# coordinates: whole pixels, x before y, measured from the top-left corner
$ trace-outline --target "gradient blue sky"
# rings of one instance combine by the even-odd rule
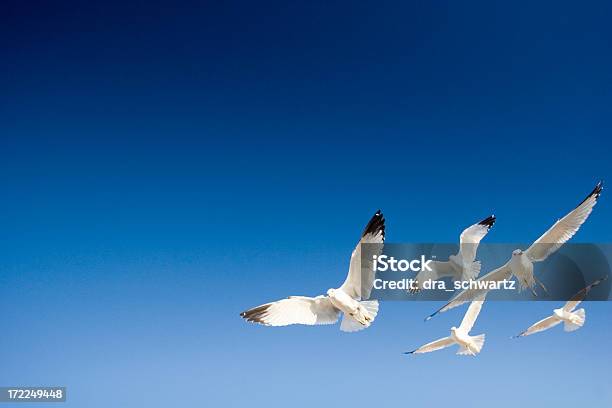
[[[344,280],[350,252],[369,217],[380,207],[387,217],[389,242],[454,242],[463,227],[493,212],[499,217],[488,242],[529,242],[588,194],[598,179],[611,181],[612,79],[612,7],[609,2],[516,2],[500,5],[489,2],[252,2],[24,2],[8,1],[0,17],[0,133],[1,137],[0,266],[0,385],[66,385],[71,407],[147,406],[223,406],[310,407],[321,404],[441,407],[454,402],[467,407],[569,406],[611,406],[611,303],[588,303],[586,327],[568,336],[559,329],[514,342],[508,338],[549,312],[557,303],[486,303],[474,331],[488,333],[483,353],[477,358],[459,358],[450,350],[410,358],[400,353],[447,333],[462,318],[464,307],[425,323],[422,318],[440,306],[440,302],[384,303],[373,328],[351,336],[333,327],[266,328],[244,323],[238,315],[243,309],[292,294],[316,295]],[[612,199],[605,193],[574,242],[610,242]]]

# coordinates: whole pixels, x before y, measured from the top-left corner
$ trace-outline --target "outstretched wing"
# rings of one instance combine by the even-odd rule
[[[350,263],[348,276],[340,289],[353,298],[360,300],[369,298],[372,289],[375,273],[370,261],[362,268],[361,261],[363,248],[361,244],[379,244],[377,245],[367,245],[367,259],[371,259],[373,255],[381,255],[385,236],[385,220],[383,215],[379,209],[368,223],[363,232],[360,240],[352,253]]]
[[[460,250],[459,252],[464,263],[466,264],[474,262],[479,242],[484,238],[496,221],[496,217],[492,215],[488,217],[464,230],[460,236]]]
[[[586,297],[589,291],[594,287],[598,285],[603,281],[607,279],[607,276],[597,280],[592,283],[581,290],[577,293],[564,305],[563,309],[566,311],[571,311],[575,309]]]
[[[526,336],[543,331],[555,326],[560,323],[561,323],[561,319],[560,319],[553,315],[539,321],[515,337],[522,337]]]
[[[404,354],[417,354],[426,353],[442,349],[450,346],[455,343],[450,337],[446,337],[429,343],[422,346],[410,352]]]
[[[526,254],[533,261],[543,261],[550,255],[556,251],[575,234],[590,215],[601,193],[603,186],[601,180],[593,190],[575,209],[559,220],[547,231],[527,249]]]
[[[311,325],[324,324],[333,324],[339,319],[339,310],[334,307],[327,296],[318,296],[314,298],[310,297],[293,296],[288,298],[262,305],[241,313],[240,316],[250,322],[254,322],[269,326],[285,326],[295,324]]]
[[[483,304],[485,300],[479,300],[475,301],[472,301],[463,319],[459,328],[467,333],[469,333],[473,326],[479,314]],[[484,296],[481,297],[484,299]]]
[[[431,270],[424,268],[416,275],[415,280],[415,284],[417,289],[410,292],[417,292],[423,288],[423,283],[429,280],[436,281],[434,280],[439,280],[445,277],[451,277],[456,280],[461,278],[461,273],[454,270],[450,262],[446,261],[433,261],[429,263]]]
[[[509,261],[507,263],[489,273],[474,281],[476,288],[469,288],[464,290],[456,296],[444,306],[426,318],[427,321],[437,314],[451,309],[470,301],[480,300],[484,301],[484,299],[489,290],[487,282],[497,282],[502,281],[505,279],[510,279],[512,275]]]

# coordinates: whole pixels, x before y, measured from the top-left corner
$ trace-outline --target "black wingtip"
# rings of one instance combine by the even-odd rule
[[[362,234],[362,238],[363,237],[369,234],[374,235],[381,233],[384,241],[385,235],[385,219],[383,214],[380,209],[379,209],[370,220],[366,226]]]
[[[414,351],[405,352],[402,354],[407,355],[413,354],[417,351],[416,350],[412,350]]]
[[[593,191],[590,195],[596,195],[596,198],[598,198],[601,193],[603,189],[603,180],[600,180],[595,187]]]
[[[594,197],[596,202],[597,201],[603,189],[603,180],[600,180],[592,191],[592,192],[588,194],[586,198],[576,207],[578,207],[588,200],[592,197]]]
[[[490,216],[480,221],[478,224],[481,225],[486,226],[489,230],[495,224],[496,220],[495,214]]]
[[[439,310],[435,312],[428,316],[424,319],[425,322],[429,321],[431,319],[439,313]]]
[[[265,304],[246,311],[240,313],[240,317],[241,317],[249,322],[252,322],[264,324],[263,318],[267,315],[270,304]]]
[[[608,279],[608,275],[605,276],[601,278],[596,280],[588,286],[589,288],[590,289],[594,287],[599,285],[600,284],[604,281]]]

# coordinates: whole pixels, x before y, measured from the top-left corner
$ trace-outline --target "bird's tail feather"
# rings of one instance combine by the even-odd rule
[[[475,355],[470,349],[464,346],[460,346],[460,347],[456,354],[459,355]]]
[[[470,264],[468,268],[464,273],[462,277],[462,280],[467,281],[467,280],[476,279],[480,273],[481,269],[481,262],[479,261],[475,261]]]
[[[378,314],[379,306],[379,302],[376,300],[372,300],[368,301],[360,301],[360,304],[366,309],[369,314],[371,321],[373,321],[377,315]]]
[[[365,321],[367,324],[362,324],[356,319],[349,315],[345,314],[344,315],[341,323],[340,330],[346,332],[353,332],[362,330],[370,326],[374,320],[377,315],[379,307],[379,304],[377,300],[373,300],[371,301],[360,301],[361,306],[365,309],[365,313],[363,313],[363,316],[360,316],[360,320]]]
[[[344,314],[343,317],[340,327],[340,330],[346,332],[353,332],[361,330],[367,327],[363,325],[353,318],[351,316]]]
[[[485,342],[485,334],[480,334],[482,335],[474,336],[472,337],[472,341],[475,348],[475,352],[476,354],[480,353],[481,350]]]
[[[564,322],[564,331],[569,332],[574,331],[578,329],[584,325],[586,316],[584,308],[582,308],[578,310],[574,312],[573,311],[574,321],[572,322]]]
[[[480,335],[471,337],[472,345],[471,343],[469,347],[461,346],[457,353],[459,355],[469,355],[474,356],[480,352],[484,344],[485,340],[485,334]]]

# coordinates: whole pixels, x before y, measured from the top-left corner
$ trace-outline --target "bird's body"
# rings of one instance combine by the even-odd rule
[[[463,355],[464,354],[471,355],[475,355],[479,353],[482,347],[482,343],[484,343],[484,335],[475,336],[471,336],[462,329],[453,327],[451,330],[451,339],[460,346],[459,350],[457,354]]]
[[[575,310],[578,305],[585,299],[589,291],[594,287],[598,285],[607,278],[607,276],[595,281],[574,295],[562,308],[554,309],[553,314],[537,322],[515,337],[525,337],[551,328],[561,323],[564,323],[564,330],[567,332],[575,331],[584,325],[586,317],[584,308]]]
[[[518,250],[513,252],[510,262],[510,269],[512,273],[517,279],[520,290],[527,288],[533,289],[536,282],[533,270],[534,270],[534,265],[525,252]]]
[[[457,253],[459,254],[449,256],[449,263],[454,275],[459,277],[458,280],[467,280],[472,279],[476,277],[480,270],[480,262],[476,261],[466,260],[461,253]]]
[[[469,333],[473,326],[484,302],[483,300],[476,300],[471,303],[459,327],[452,327],[450,330],[450,336],[442,338],[422,346],[405,354],[418,354],[427,353],[445,348],[457,344],[459,347],[457,354],[462,355],[470,355],[474,356],[480,352],[484,344],[485,338],[484,334],[472,336]]]
[[[435,281],[446,277],[450,277],[455,281],[459,280],[464,281],[476,278],[480,272],[481,267],[481,263],[475,259],[478,246],[480,242],[489,231],[494,224],[496,219],[494,215],[492,215],[465,229],[460,236],[460,246],[457,254],[449,256],[448,261],[435,261],[431,262],[431,270],[423,270],[418,273],[415,279],[416,283],[416,290],[411,290],[411,292],[417,292],[423,288],[423,283],[428,280]]]
[[[455,327],[451,327],[451,335],[450,337],[457,343],[462,346],[466,347],[470,346],[472,342],[471,340],[471,336],[463,330],[461,330]]]
[[[361,264],[362,252],[365,258],[381,253],[385,235],[385,219],[379,210],[370,220],[363,232],[361,238],[351,256],[348,276],[343,284],[339,288],[327,290],[327,294],[314,297],[298,296],[293,296],[253,308],[240,314],[245,320],[268,326],[285,326],[295,324],[311,325],[332,324],[338,321],[340,314],[345,314],[339,329],[349,332],[357,331],[369,327],[374,320],[378,312],[378,300],[368,300],[373,286],[374,272],[369,263],[362,268]],[[361,244],[378,244],[364,247]]]
[[[554,316],[555,316],[564,322],[568,324],[575,325],[579,325],[581,326],[584,322],[585,314],[579,311],[584,311],[584,309],[580,309],[575,312],[564,310],[563,308],[559,308],[553,310]]]
[[[358,301],[354,299],[343,291],[339,289],[329,289],[327,293],[332,305],[342,312],[355,320],[363,326],[368,326],[375,316],[373,316],[367,309],[367,308]]]

